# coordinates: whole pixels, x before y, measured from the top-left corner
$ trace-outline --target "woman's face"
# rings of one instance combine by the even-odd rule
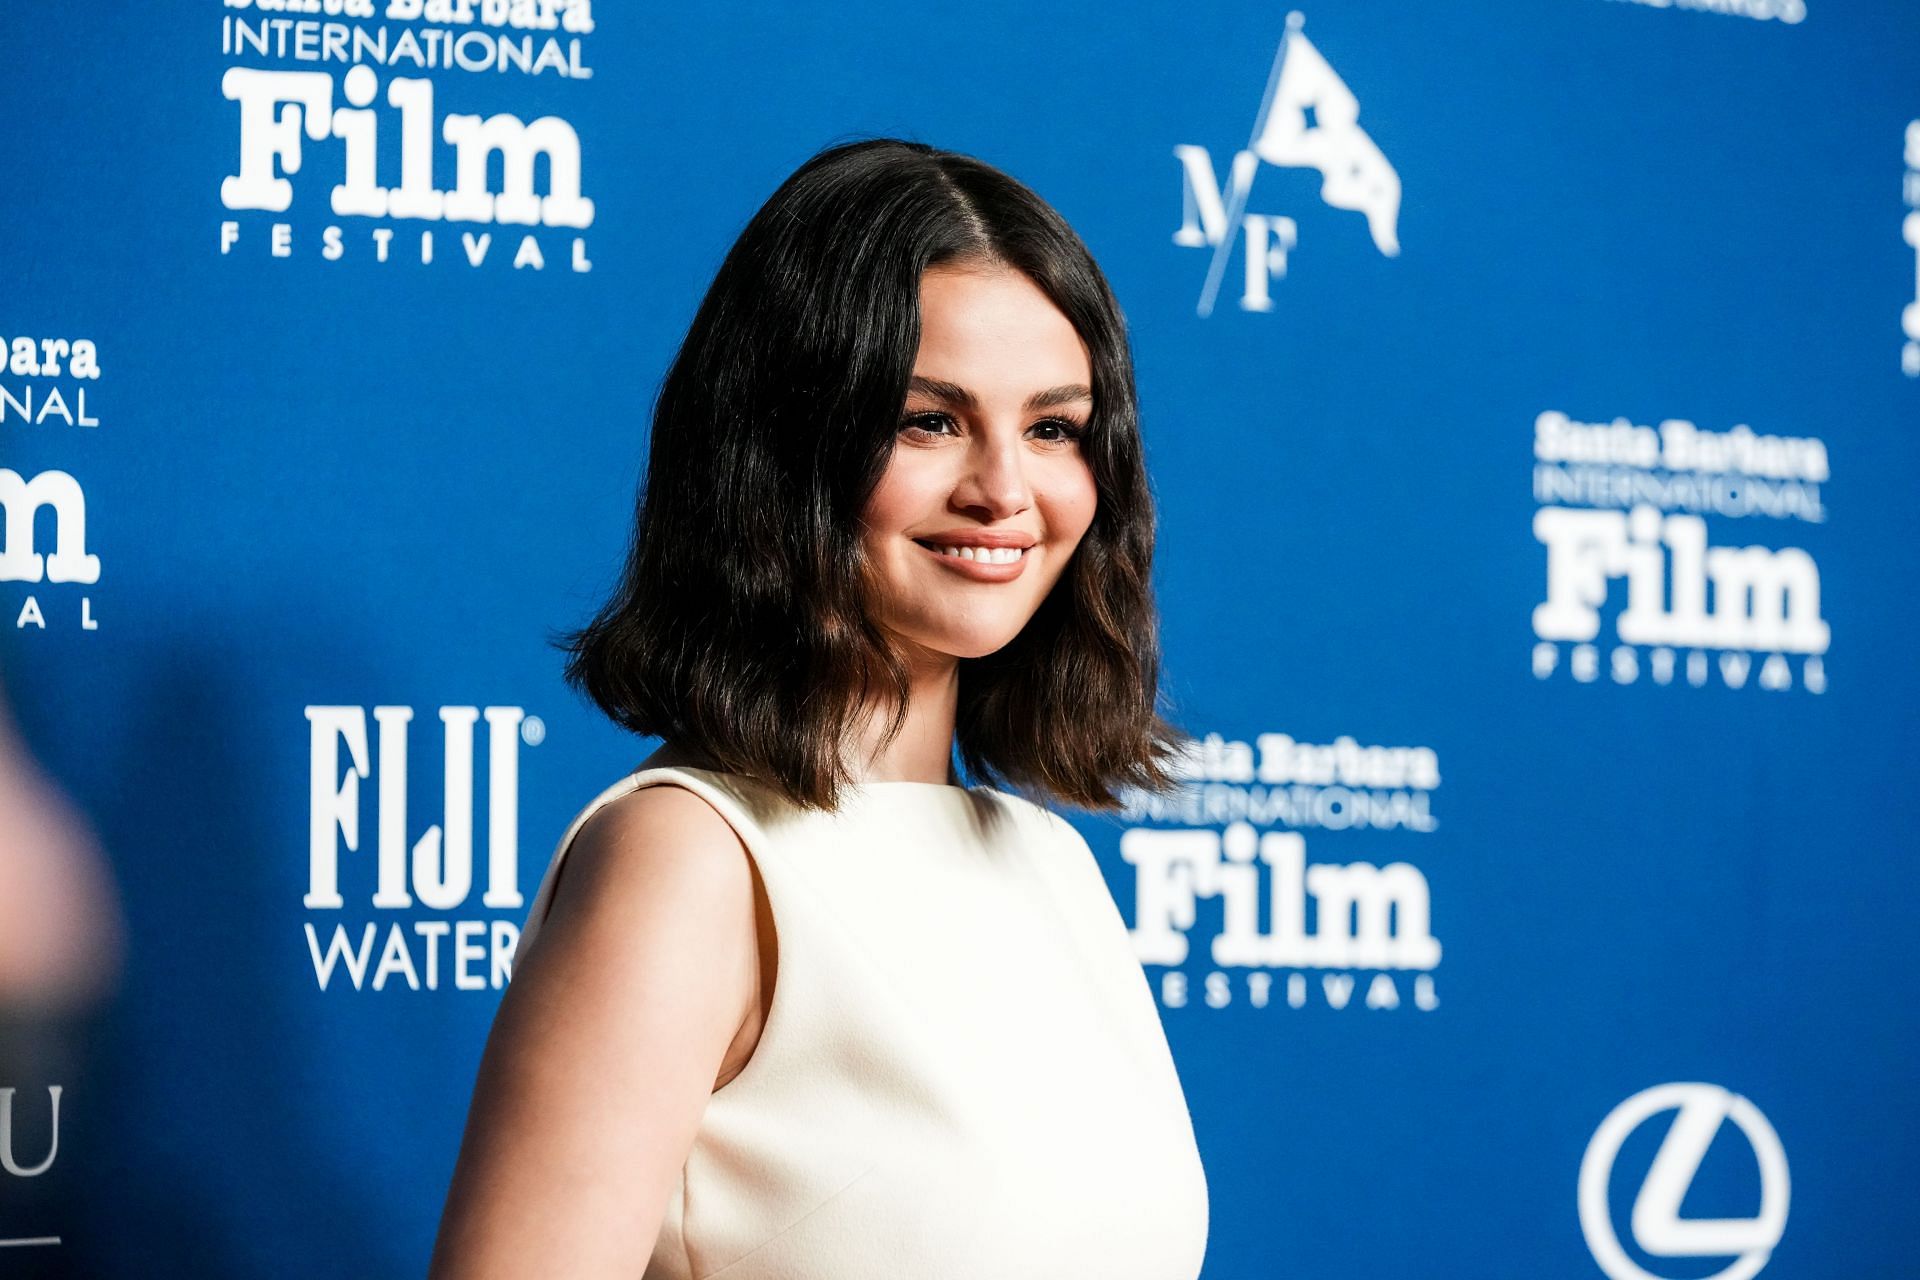
[[[863,514],[863,544],[881,584],[875,619],[892,633],[937,654],[969,659],[995,652],[1015,638],[1059,579],[1095,514],[1097,485],[1078,441],[1092,409],[1088,351],[1070,322],[1027,277],[1011,269],[973,266],[929,269],[921,280],[921,342],[892,457]]]

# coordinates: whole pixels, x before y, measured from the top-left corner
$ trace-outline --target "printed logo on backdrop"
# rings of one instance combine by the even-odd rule
[[[1766,1266],[1785,1231],[1790,1193],[1788,1165],[1778,1134],[1752,1101],[1714,1084],[1672,1083],[1648,1088],[1619,1104],[1603,1121],[1588,1144],[1577,1177],[1577,1210],[1585,1241],[1608,1280],[1748,1280]],[[1756,1165],[1759,1186],[1758,1211],[1752,1218],[1685,1218],[1680,1211],[1712,1147],[1729,1119]],[[1627,1225],[1633,1244],[1651,1259],[1687,1260],[1675,1268],[1648,1270],[1629,1255],[1615,1226],[1610,1197],[1621,1149],[1639,1128],[1666,1111],[1675,1113],[1636,1193]],[[1702,1276],[1697,1260],[1730,1258],[1726,1267]]]
[[[1381,864],[1377,859],[1438,828],[1430,801],[1441,780],[1433,748],[1364,746],[1344,734],[1329,744],[1302,743],[1285,734],[1264,733],[1251,744],[1208,734],[1181,767],[1182,787],[1166,797],[1130,790],[1120,817],[1133,825],[1119,839],[1120,856],[1135,869],[1133,943],[1142,965],[1162,967],[1157,984],[1163,1006],[1186,1006],[1196,980],[1207,1008],[1284,1006],[1295,1009],[1434,1010],[1439,1004],[1434,976],[1442,950],[1432,931],[1429,880],[1403,856]]]
[[[1804,21],[1807,15],[1805,0],[1615,0],[1648,7],[1690,10],[1762,21],[1775,20],[1791,25]]]
[[[1901,320],[1904,342],[1901,357],[1903,371],[1910,377],[1920,377],[1920,120],[1909,121],[1905,131],[1903,195],[1907,211],[1902,221],[1902,238],[1911,254],[1910,261],[1914,269],[1913,283],[1915,300],[1903,306]]]
[[[0,604],[12,614],[14,630],[60,628],[99,629],[88,588],[101,580],[101,557],[88,549],[87,493],[75,471],[57,466],[24,471],[0,465],[0,591]],[[0,375],[0,458],[18,455],[29,442],[56,455],[77,444],[79,436],[100,427],[98,396],[101,368],[97,346],[91,339],[0,336],[5,362]],[[49,510],[50,519],[40,520],[41,509]]]
[[[22,1107],[15,1099],[23,1091],[13,1086],[0,1086],[0,1200],[15,1211],[7,1216],[8,1230],[17,1230],[20,1218],[35,1209],[39,1202],[18,1180],[39,1178],[53,1170],[58,1155],[62,1085],[45,1085],[46,1104],[44,1110],[39,1106],[40,1089],[24,1090],[31,1103]],[[34,1248],[60,1245],[63,1239],[57,1235],[0,1236],[0,1248]],[[19,1133],[24,1127],[30,1136],[23,1139]],[[44,1130],[39,1120],[43,1113],[46,1117]]]
[[[408,807],[412,707],[374,706],[377,737],[369,739],[367,708],[355,706],[309,706],[310,782],[306,941],[316,983],[324,990],[493,990],[508,984],[524,903],[518,880],[519,747],[544,741],[544,722],[516,707],[439,707],[442,745],[439,819],[412,835]],[[475,725],[487,720],[485,865],[476,864]],[[376,779],[371,795],[359,784]]]
[[[1538,679],[1823,693],[1831,628],[1821,614],[1821,576],[1812,550],[1827,519],[1820,487],[1828,478],[1828,451],[1820,438],[1757,434],[1745,423],[1715,432],[1678,418],[1641,426],[1621,417],[1608,422],[1579,422],[1560,410],[1547,410],[1534,422],[1533,536],[1544,549],[1544,599],[1532,609],[1532,672]]]
[[[1288,256],[1298,243],[1299,227],[1291,215],[1248,212],[1249,198],[1260,166],[1316,169],[1322,177],[1320,198],[1333,209],[1361,211],[1377,251],[1391,258],[1399,254],[1397,224],[1402,192],[1398,174],[1358,120],[1360,105],[1356,96],[1304,34],[1302,14],[1290,13],[1246,148],[1233,154],[1223,186],[1209,149],[1183,143],[1172,149],[1181,166],[1182,220],[1172,239],[1176,245],[1211,250],[1196,312],[1203,318],[1212,312],[1229,261],[1238,245],[1244,266],[1239,305],[1249,311],[1272,310],[1270,280],[1286,275]]]
[[[539,81],[573,84],[591,78],[584,41],[594,28],[589,0],[384,0],[318,0],[223,0],[221,92],[231,104],[234,145],[218,188],[222,205],[234,215],[219,222],[218,253],[249,261],[317,254],[325,261],[375,267],[395,264],[543,271],[551,264],[579,274],[592,269],[582,231],[594,221],[594,202],[583,194],[581,142],[569,118],[551,113],[528,118],[536,101],[577,100],[578,90],[556,91]],[[453,177],[451,190],[436,186],[436,169]]]

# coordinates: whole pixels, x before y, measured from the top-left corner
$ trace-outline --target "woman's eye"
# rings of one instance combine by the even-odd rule
[[[903,415],[899,430],[912,431],[927,437],[936,437],[950,429],[958,431],[957,422],[947,413],[924,411]],[[1030,430],[1042,433],[1039,437],[1044,443],[1055,444],[1071,443],[1080,439],[1086,432],[1086,424],[1066,418],[1051,418],[1037,421]]]
[[[1058,433],[1049,438],[1049,442],[1058,443],[1077,441],[1085,434],[1086,424],[1067,419],[1046,419],[1035,424],[1034,430],[1050,430]]]
[[[940,428],[951,424],[951,419],[945,414],[929,412],[907,414],[901,421],[901,430],[918,430],[930,435],[937,434]]]

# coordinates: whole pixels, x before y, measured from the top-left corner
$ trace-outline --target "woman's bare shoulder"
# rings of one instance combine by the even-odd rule
[[[699,791],[666,778],[614,797],[598,807],[577,832],[568,857],[587,851],[589,857],[625,856],[653,862],[720,863],[739,869],[743,861],[714,855],[743,848],[730,822]]]
[[[688,788],[662,784],[640,788],[602,804],[576,833],[539,942],[515,970],[486,1045],[438,1241],[431,1275],[599,1274],[643,1268],[656,1239],[668,1195],[689,1152],[716,1078],[727,1070],[759,985],[753,870],[736,833],[703,798]]]

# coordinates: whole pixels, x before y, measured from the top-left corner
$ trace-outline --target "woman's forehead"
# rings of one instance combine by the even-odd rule
[[[928,272],[922,283],[920,341],[913,374],[980,397],[1025,399],[1063,387],[1091,385],[1087,347],[1068,317],[1026,276],[1014,270],[943,269]]]

